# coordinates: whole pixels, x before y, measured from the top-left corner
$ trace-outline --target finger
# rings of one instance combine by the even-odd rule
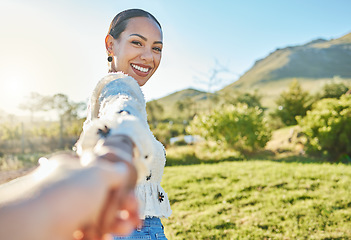
[[[126,182],[122,182],[119,188],[111,191],[110,192],[102,210],[99,222],[98,223],[98,227],[101,232],[101,234],[109,232],[117,217],[116,213],[124,212],[126,214],[121,216],[121,222],[126,219],[128,218],[129,212],[125,211],[125,212],[124,211],[125,199],[128,195],[129,190],[130,191],[127,187],[127,183]]]
[[[141,221],[139,218],[138,206],[138,202],[133,192],[131,192],[125,197],[120,209],[115,216],[115,219],[113,223],[110,228],[110,231],[117,234],[122,235],[127,235],[139,225],[140,225]]]

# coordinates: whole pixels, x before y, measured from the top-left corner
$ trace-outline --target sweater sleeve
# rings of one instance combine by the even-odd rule
[[[144,96],[137,82],[132,78],[121,73],[116,73],[108,75],[98,83],[91,97],[88,111],[88,115],[83,127],[83,131],[76,145],[78,154],[82,156],[86,153],[94,151],[96,145],[110,136],[115,135],[128,136],[134,144],[133,153],[133,163],[136,167],[139,181],[144,178],[149,172],[149,165],[152,160],[149,156],[152,156],[152,142],[154,137],[151,132],[147,123],[146,106]]]

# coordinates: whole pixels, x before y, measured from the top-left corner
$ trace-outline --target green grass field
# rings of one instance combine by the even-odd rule
[[[295,239],[351,239],[351,164],[331,164],[322,159],[314,159],[307,156],[285,155],[268,155],[263,154],[249,157],[245,157],[233,151],[225,151],[217,146],[207,146],[206,151],[200,146],[184,146],[167,149],[167,164],[163,178],[162,185],[168,194],[173,212],[170,218],[163,220],[166,235],[170,240],[185,239]],[[39,155],[19,156],[11,160],[3,158],[1,164],[1,174],[10,169],[20,169],[26,166],[34,166]]]
[[[342,164],[287,162],[279,162],[264,160],[252,160],[248,161],[239,161],[197,164],[182,166],[166,166],[162,184],[168,194],[173,212],[170,218],[163,221],[168,239],[289,239],[351,239],[351,166]]]

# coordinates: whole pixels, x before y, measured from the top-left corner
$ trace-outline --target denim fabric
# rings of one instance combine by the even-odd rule
[[[159,218],[154,217],[152,218],[146,218],[141,229],[137,229],[133,231],[131,235],[124,237],[114,236],[114,240],[123,239],[131,240],[136,239],[141,240],[145,239],[152,240],[167,240],[167,239],[164,233],[164,228]]]

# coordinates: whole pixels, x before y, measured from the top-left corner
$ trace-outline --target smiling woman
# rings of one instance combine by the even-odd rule
[[[132,141],[134,146],[134,160],[140,160],[134,162],[138,171],[138,180],[135,193],[140,202],[139,217],[144,221],[132,234],[126,238],[122,236],[114,236],[114,240],[121,239],[166,239],[160,218],[167,218],[172,214],[167,194],[161,186],[161,182],[166,159],[164,147],[152,134],[148,125],[145,98],[140,88],[148,81],[158,68],[162,57],[163,37],[161,26],[157,20],[149,13],[140,9],[130,9],[117,14],[113,20],[105,40],[105,46],[108,55],[107,59],[110,64],[109,74],[99,81],[91,96],[87,119],[83,127],[83,132],[77,144],[77,152],[82,156],[93,149],[98,149],[98,142],[110,141],[110,149],[104,150],[116,155],[115,147],[120,144],[113,139],[121,135],[129,137]]]
[[[116,37],[116,33],[114,33],[115,27],[111,26],[109,33],[106,37],[105,42],[107,51],[109,56],[112,61],[111,62],[110,72],[116,72],[121,71],[136,79],[140,86],[143,86],[154,73],[157,69],[160,63],[163,43],[162,42],[162,32],[159,24],[152,19],[144,17],[136,17],[129,19],[127,28]]]

